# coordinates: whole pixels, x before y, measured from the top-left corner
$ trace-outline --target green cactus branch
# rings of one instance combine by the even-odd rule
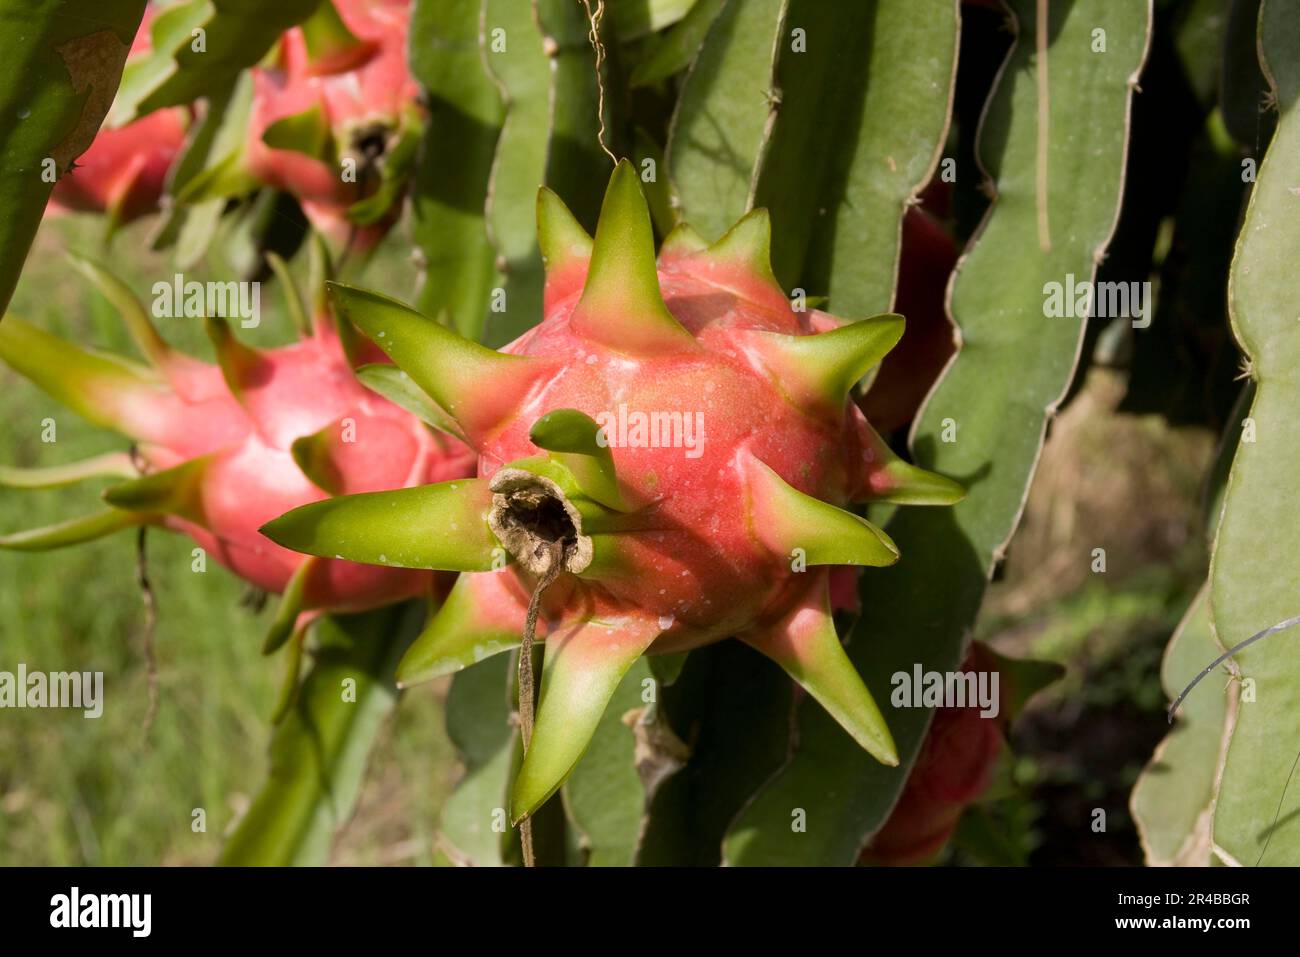
[[[785,23],[788,0],[752,0],[742,3],[726,3],[709,28],[705,41],[685,78],[673,118],[666,150],[668,173],[688,222],[710,241],[718,238],[751,207],[759,160],[778,115],[779,101],[775,78],[776,60],[786,38]]]
[[[532,14],[531,5],[499,0],[485,0],[481,22],[480,50],[486,70],[498,88],[504,116],[493,163],[487,198],[487,227],[496,255],[496,286],[501,292],[489,315],[482,341],[497,347],[512,340],[536,322],[541,313],[543,270],[531,213],[537,186],[545,180],[547,148],[550,131],[550,66]]]
[[[782,104],[758,170],[752,203],[770,208],[774,225],[773,268],[782,284],[826,296],[835,314],[857,319],[888,311],[893,305],[903,214],[916,193],[934,174],[946,137],[955,86],[959,21],[956,3],[918,4],[902,0],[882,0],[842,8],[810,0],[791,0],[777,72]],[[808,149],[814,141],[843,144],[835,149]]]
[[[1222,675],[1207,681],[1206,686],[1180,708],[1174,730],[1163,740],[1135,785],[1130,802],[1148,864],[1164,866],[1208,866],[1212,863],[1211,836],[1216,780],[1226,742],[1224,731],[1234,720],[1239,706],[1238,683],[1231,678],[1233,666],[1229,663],[1222,674],[1229,676],[1226,689]],[[1171,700],[1208,664],[1221,653],[1210,619],[1207,588],[1198,594],[1168,645],[1162,667],[1162,683]]]
[[[878,702],[890,701],[890,675],[916,666],[944,672],[956,668],[993,568],[1017,524],[1049,420],[1072,379],[1083,329],[1082,320],[1046,317],[1043,286],[1073,274],[1091,278],[1115,227],[1128,138],[1130,100],[1147,51],[1150,6],[1112,0],[1080,0],[1051,7],[1052,128],[1060,133],[1049,144],[1052,222],[1071,222],[1046,252],[1039,247],[1034,192],[1037,151],[1037,85],[1034,81],[1034,3],[1022,0],[1014,5],[1021,30],[982,121],[980,159],[998,192],[981,231],[961,261],[950,295],[950,308],[965,344],[922,410],[911,439],[919,463],[963,480],[970,495],[953,509],[901,511],[887,526],[906,560],[862,577],[864,614],[854,630],[849,651]],[[726,860],[738,864],[851,864],[893,805],[928,722],[928,710],[886,708],[886,718],[905,761],[897,770],[863,761],[850,740],[815,708],[802,713],[800,750],[733,823],[726,845]],[[1107,53],[1092,53],[1092,30],[1105,30]],[[792,809],[806,811],[807,831],[791,830]],[[1078,137],[1086,135],[1090,148],[1080,149]]]
[[[1295,550],[1295,521],[1288,494],[1300,462],[1300,429],[1295,412],[1300,403],[1293,370],[1300,353],[1295,343],[1297,290],[1294,266],[1300,245],[1300,198],[1295,193],[1300,177],[1300,13],[1293,5],[1269,0],[1261,5],[1258,22],[1260,62],[1278,110],[1277,129],[1260,168],[1239,237],[1229,282],[1229,304],[1233,330],[1246,356],[1256,386],[1228,479],[1211,564],[1209,608],[1220,645],[1228,646],[1298,613],[1295,584],[1300,578],[1300,559]],[[1300,787],[1285,788],[1300,745],[1295,716],[1300,705],[1300,644],[1284,634],[1251,646],[1235,657],[1242,684],[1214,809],[1213,850],[1220,860],[1248,865],[1293,862],[1300,853],[1300,829],[1294,822]],[[1216,689],[1206,687],[1195,693],[1214,696]]]
[[[223,849],[220,864],[231,866],[320,866],[327,861],[335,834],[348,822],[354,810],[371,750],[384,722],[398,702],[393,679],[395,666],[417,632],[423,611],[417,602],[360,615],[325,618],[312,627],[316,646],[312,664],[271,739],[269,778]]]
[[[410,60],[413,73],[428,93],[429,114],[412,193],[413,238],[420,255],[421,277],[417,305],[428,315],[446,314],[455,328],[467,338],[480,339],[486,322],[495,274],[496,253],[487,235],[483,199],[486,195],[502,119],[502,105],[496,88],[486,72],[479,47],[481,0],[417,0],[413,8]]]
[[[6,310],[56,180],[73,170],[76,159],[89,147],[113,101],[131,43],[143,17],[146,0],[6,0],[0,7],[0,55],[5,65],[6,78],[0,86],[0,156],[4,157],[0,178],[0,318]]]

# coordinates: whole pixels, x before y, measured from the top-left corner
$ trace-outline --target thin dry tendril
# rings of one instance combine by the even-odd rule
[[[545,591],[555,580],[563,566],[564,546],[562,540],[549,543],[549,563],[545,572],[538,581],[529,603],[519,656],[518,671],[520,732],[525,756],[531,744],[535,710],[535,681],[533,671],[532,650],[541,597]],[[520,822],[520,838],[525,868],[536,866],[532,837],[531,816],[525,816]]]
[[[600,38],[599,27],[604,14],[604,0],[597,0],[594,12],[589,0],[581,0],[590,24],[588,37],[595,55],[594,65],[598,94],[598,114],[599,128],[597,136],[599,145],[612,162],[617,164],[617,159],[605,142],[606,131],[605,122],[605,90],[602,71],[605,55],[605,49]]]

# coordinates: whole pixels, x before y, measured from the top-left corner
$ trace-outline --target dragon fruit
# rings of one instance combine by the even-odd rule
[[[71,171],[55,184],[47,211],[54,213],[66,211],[108,212],[114,225],[123,225],[156,210],[172,165],[183,147],[190,121],[190,109],[178,106],[158,110],[119,128],[102,128]],[[152,49],[149,26],[157,12],[149,5],[128,55],[128,60],[144,56]]]
[[[407,68],[406,52],[409,0],[325,0],[310,19],[282,36],[276,63],[253,69],[253,103],[243,164],[256,180],[296,195],[311,223],[337,248],[349,242],[358,251],[372,247],[390,226],[398,211],[395,196],[380,187],[401,177],[403,157],[409,158],[421,121],[417,100],[420,89]]]
[[[477,478],[412,489],[335,498],[295,510],[265,526],[268,537],[298,551],[394,566],[465,572],[398,669],[406,685],[453,671],[520,644],[531,594],[543,576],[559,575],[540,598],[537,632],[546,646],[535,731],[512,790],[511,817],[528,818],[560,785],[585,749],[602,712],[627,668],[643,653],[680,652],[735,635],[782,665],[872,756],[896,764],[895,746],[876,704],[841,647],[831,616],[827,568],[837,565],[881,566],[898,560],[897,548],[882,530],[839,505],[870,500],[915,504],[951,503],[963,495],[956,483],[908,464],[891,452],[848,398],[850,390],[901,336],[904,319],[891,314],[844,325],[825,313],[796,311],[771,274],[767,212],[753,211],[711,246],[684,225],[666,237],[657,264],[648,210],[634,168],[624,160],[612,174],[593,241],[551,191],[538,194],[539,241],[546,267],[543,321],[499,353],[468,341],[395,299],[338,283],[330,287],[336,305],[448,415],[479,454]]]
[[[188,535],[211,556],[257,588],[286,595],[267,643],[274,648],[318,611],[356,612],[432,591],[430,572],[376,567],[331,559],[309,559],[269,542],[257,532],[259,525],[291,508],[338,494],[396,488],[452,479],[473,473],[473,454],[453,437],[430,430],[415,416],[361,385],[345,350],[347,330],[333,322],[323,296],[302,341],[262,352],[237,342],[225,320],[206,319],[220,362],[215,366],[171,349],[156,331],[143,306],[124,284],[90,261],[73,260],[115,305],[150,366],[82,350],[10,315],[0,327],[0,359],[91,422],[120,432],[134,440],[133,452],[110,454],[77,464],[27,470],[0,468],[0,484],[45,488],[103,474],[128,479],[104,491],[107,511],[54,526],[0,537],[0,547],[33,550],[63,547],[137,525],[159,525]],[[363,378],[386,369],[360,370]]]
[[[896,308],[908,318],[906,331],[898,345],[884,360],[859,405],[873,425],[887,434],[908,424],[913,418],[956,349],[956,330],[947,315],[945,299],[948,278],[956,264],[957,254],[954,244],[939,222],[923,207],[908,209],[903,221]]]
[[[980,706],[937,708],[918,758],[895,808],[863,854],[863,862],[880,865],[908,865],[924,862],[939,852],[948,843],[965,809],[987,792],[997,760],[1002,753],[1006,728],[1005,707],[999,707],[999,718],[982,717]],[[961,670],[969,672],[993,670],[995,662],[979,644],[975,644]]]

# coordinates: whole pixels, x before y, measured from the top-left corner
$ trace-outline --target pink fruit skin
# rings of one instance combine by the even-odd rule
[[[904,334],[898,345],[884,359],[870,388],[859,403],[873,425],[884,434],[909,424],[956,349],[955,329],[946,312],[946,291],[949,278],[957,260],[956,246],[938,221],[920,206],[909,210],[903,222],[898,285],[895,308],[907,321]]]
[[[831,566],[828,571],[829,590],[831,606],[834,611],[855,614],[861,610],[861,603],[858,590],[858,583],[862,571],[858,566]]]
[[[285,32],[280,49],[280,63],[275,67],[254,69],[253,109],[246,146],[246,161],[249,171],[262,182],[296,195],[312,224],[334,244],[346,240],[351,228],[345,217],[349,206],[363,197],[360,182],[343,182],[340,169],[297,151],[269,148],[262,139],[267,128],[278,120],[315,107],[320,108],[341,152],[352,153],[356,136],[379,130],[380,136],[400,128],[404,114],[416,104],[420,88],[407,69],[406,50],[410,3],[405,0],[335,0],[335,7],[347,27],[365,46],[339,62],[313,64],[308,58],[304,35],[298,27]],[[392,221],[356,230],[353,248],[366,249],[380,239]]]
[[[115,210],[119,223],[127,223],[155,211],[165,188],[167,174],[183,146],[190,120],[190,111],[183,106],[158,110],[122,127],[101,129],[88,149],[77,161],[72,171],[61,177],[54,187],[48,209],[52,212],[73,211],[100,212]],[[149,6],[127,57],[132,58],[148,53],[152,47],[148,28],[156,12]]]
[[[261,525],[290,509],[329,497],[303,474],[290,452],[295,439],[327,428],[340,437],[350,421],[356,441],[335,443],[330,457],[343,493],[386,490],[454,479],[472,474],[473,454],[454,438],[431,433],[418,419],[359,384],[331,326],[322,319],[315,335],[294,344],[262,353],[257,373],[236,399],[218,367],[186,357],[175,357],[165,369],[175,393],[135,415],[132,430],[145,440],[140,452],[153,469],[166,469],[199,456],[212,455],[201,481],[200,493],[206,528],[174,516],[166,524],[190,536],[218,561],[258,588],[280,593],[304,557],[272,543],[257,531]],[[433,573],[320,559],[308,582],[303,607],[342,611],[362,610],[430,592]]]
[[[988,788],[992,772],[1003,747],[1005,718],[982,718],[979,706],[962,708],[938,708],[920,753],[898,802],[883,828],[876,834],[863,856],[865,862],[884,865],[920,864],[938,853],[950,838],[966,808],[980,798]],[[988,671],[992,662],[976,644],[961,669],[965,671]]]
[[[619,538],[621,572],[594,582],[562,579],[547,592],[542,609],[549,616],[629,616],[656,619],[663,630],[651,651],[672,652],[739,634],[776,619],[801,599],[821,576],[791,571],[789,557],[775,555],[757,539],[751,526],[753,459],[763,462],[795,488],[833,504],[846,504],[856,489],[885,487],[886,476],[871,467],[873,456],[865,418],[849,403],[841,424],[788,400],[747,351],[746,332],[754,329],[802,336],[834,322],[822,313],[795,313],[782,293],[743,267],[702,257],[662,256],[658,280],[668,309],[696,338],[700,349],[654,356],[629,356],[579,334],[571,322],[586,270],[549,277],[544,321],[502,351],[554,360],[556,373],[480,445],[479,476],[490,478],[505,463],[539,454],[527,436],[532,425],[549,410],[573,407],[596,419],[626,403],[629,412],[677,412],[702,417],[704,440],[700,456],[687,457],[685,448],[612,447],[617,472],[630,494],[649,503],[640,531]]]

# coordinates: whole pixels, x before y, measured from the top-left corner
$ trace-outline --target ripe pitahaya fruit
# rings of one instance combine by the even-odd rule
[[[997,760],[1002,753],[1007,722],[1005,704],[1008,696],[1004,687],[998,717],[984,717],[979,706],[937,708],[920,753],[894,809],[863,853],[863,862],[880,865],[907,865],[921,863],[933,857],[947,844],[967,807],[977,801],[988,789]],[[996,661],[979,645],[974,645],[961,670],[967,672],[995,670]]]
[[[265,184],[288,191],[298,198],[309,220],[337,249],[350,240],[352,249],[366,250],[380,239],[398,213],[397,192],[380,190],[381,183],[400,177],[403,158],[409,159],[420,129],[419,90],[405,63],[410,0],[324,0],[309,21],[283,34],[275,63],[254,68],[253,103],[244,160],[248,172]],[[369,198],[368,209],[354,205]]]
[[[190,110],[186,107],[178,106],[158,110],[119,128],[101,128],[88,150],[77,160],[73,169],[55,184],[47,210],[51,212],[76,211],[108,213],[114,226],[125,224],[156,210],[172,165],[183,147],[190,121]],[[152,3],[146,10],[127,60],[147,55],[151,49],[150,24],[156,14]]]
[[[904,216],[895,308],[907,317],[907,330],[898,345],[884,360],[859,405],[872,424],[886,434],[906,425],[912,420],[956,349],[957,331],[946,313],[946,292],[948,280],[958,258],[955,245],[940,223],[922,207],[914,207]]]
[[[258,533],[259,525],[293,507],[339,494],[397,488],[458,478],[473,473],[473,454],[456,438],[429,430],[418,418],[363,386],[353,371],[323,297],[311,327],[299,342],[263,352],[236,342],[225,320],[206,319],[220,362],[216,366],[174,351],[158,334],[144,308],[125,285],[91,262],[74,260],[116,306],[150,365],[80,349],[10,315],[0,326],[0,359],[86,419],[124,434],[136,443],[131,454],[110,454],[79,464],[32,470],[0,469],[0,484],[46,488],[99,474],[129,479],[104,491],[107,511],[47,528],[0,537],[0,548],[39,550],[74,544],[129,527],[151,524],[186,533],[215,559],[258,588],[287,596],[267,644],[273,648],[316,611],[355,612],[430,592],[433,582],[429,572],[377,567],[332,559],[309,559],[271,543]]]
[[[626,669],[643,653],[679,652],[735,635],[774,659],[826,707],[860,744],[883,763],[897,763],[894,744],[877,707],[844,652],[830,615],[827,565],[889,565],[899,554],[884,531],[837,505],[872,499],[916,504],[951,503],[963,494],[953,481],[921,470],[894,456],[848,399],[849,390],[900,337],[904,320],[894,314],[843,325],[826,313],[795,312],[770,271],[767,212],[754,210],[712,247],[683,225],[666,238],[657,267],[650,218],[635,170],[624,160],[612,175],[593,242],[553,192],[543,189],[538,201],[539,241],[546,265],[543,322],[498,353],[465,340],[410,307],[379,294],[335,283],[330,290],[339,308],[453,418],[479,455],[478,478],[413,489],[338,498],[294,510],[263,529],[273,540],[300,551],[388,565],[466,571],[398,669],[404,684],[432,678],[519,645],[531,592],[557,556],[562,572],[541,599],[537,629],[547,645],[535,731],[512,791],[512,819],[528,817],[559,787],[588,744],[595,725]]]

